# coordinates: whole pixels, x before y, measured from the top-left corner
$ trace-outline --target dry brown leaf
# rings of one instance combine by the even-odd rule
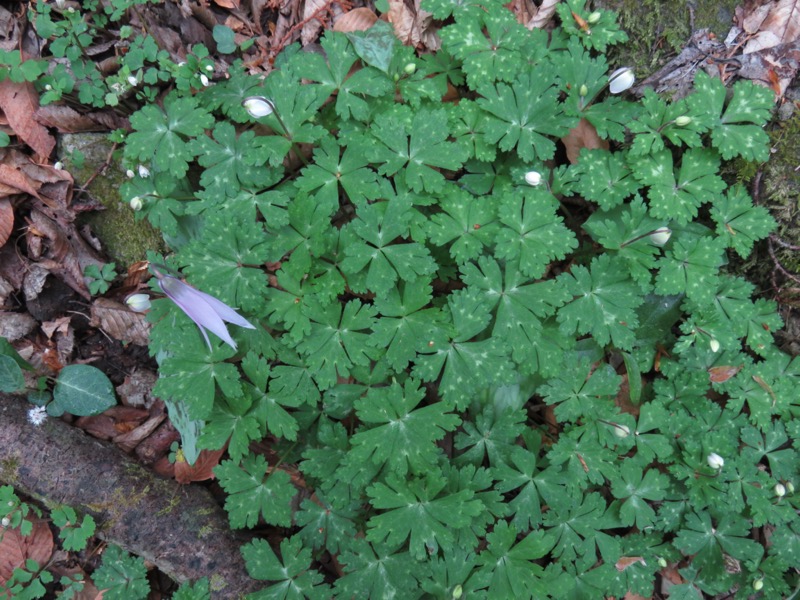
[[[757,8],[749,15],[744,18],[743,23],[745,31],[757,34],[748,41],[743,51],[745,55],[761,50],[796,41],[800,35],[800,0],[778,0],[777,1]]]
[[[743,367],[741,366],[724,366],[712,367],[708,369],[711,383],[724,383],[736,375]]]
[[[126,452],[132,451],[145,439],[166,419],[166,414],[152,416],[146,421],[137,427],[125,433],[119,435],[113,438],[113,442],[122,448]]]
[[[0,192],[4,195],[19,194],[17,193],[24,192],[40,199],[38,189],[40,185],[34,185],[29,176],[21,171],[7,164],[0,164],[0,184],[5,192],[7,188],[11,193]]]
[[[36,320],[26,312],[10,312],[0,311],[0,337],[4,338],[9,341],[15,341],[31,333],[37,324]]]
[[[556,6],[559,4],[560,0],[544,0],[533,17],[529,20],[526,26],[529,30],[543,28],[548,25],[556,11]]]
[[[365,7],[361,7],[352,10],[335,19],[333,30],[339,32],[347,33],[357,31],[365,31],[372,27],[377,22],[378,18],[374,11]]]
[[[149,339],[150,326],[144,314],[131,311],[126,305],[106,298],[97,298],[92,304],[90,326],[99,327],[113,338],[122,341],[128,341],[139,346],[147,346]]]
[[[45,127],[35,121],[35,114],[39,107],[38,95],[31,82],[16,83],[7,79],[0,82],[0,106],[15,133],[42,158],[47,158],[52,152],[56,143]]]
[[[79,132],[100,131],[106,128],[97,123],[92,119],[79,113],[70,107],[65,105],[50,104],[39,108],[35,113],[35,117],[38,122],[44,125],[58,129],[58,131],[72,133]]]
[[[223,448],[215,451],[203,450],[200,453],[194,465],[190,465],[184,460],[179,460],[175,462],[175,478],[178,483],[185,484],[197,481],[202,481],[215,478],[213,470],[219,463],[220,459],[226,450],[227,444]]]
[[[13,230],[14,218],[14,210],[9,199],[5,198],[0,200],[0,246],[3,246],[8,240]]]
[[[591,149],[609,149],[609,142],[600,138],[594,126],[585,119],[581,119],[577,126],[570,131],[562,140],[565,146],[568,159],[571,164],[577,164],[580,150],[584,148]]]
[[[46,564],[52,555],[54,545],[52,533],[47,523],[42,521],[35,521],[30,535],[22,536],[19,529],[5,529],[0,540],[0,583],[6,583],[11,576],[15,568],[24,567],[25,560],[32,559],[41,565]]]
[[[630,566],[638,563],[642,563],[642,565],[647,566],[644,558],[640,556],[634,557],[622,557],[616,562],[615,567],[620,572],[624,571]]]
[[[389,0],[389,10],[387,14],[388,22],[393,25],[395,36],[405,45],[413,45],[412,35],[416,24],[416,15],[403,0]]]
[[[238,9],[240,4],[239,0],[214,0],[214,3],[223,8],[232,9]]]
[[[305,0],[303,15],[303,21],[309,20],[303,26],[301,33],[301,45],[305,46],[315,41],[323,27],[323,21],[319,18],[311,18],[315,15],[322,18],[326,15],[331,4],[330,0]]]

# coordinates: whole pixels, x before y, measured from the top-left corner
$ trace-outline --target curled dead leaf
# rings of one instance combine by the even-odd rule
[[[708,369],[711,383],[724,383],[736,375],[743,367],[740,365],[738,366],[722,366],[712,367]]]
[[[333,30],[339,32],[347,33],[357,31],[365,31],[372,27],[377,22],[378,18],[376,14],[370,9],[365,7],[361,7],[349,11],[335,20]]]
[[[15,568],[23,568],[27,560],[32,559],[41,565],[46,565],[52,554],[54,546],[52,533],[46,521],[34,521],[31,533],[24,537],[18,529],[4,529],[3,534],[0,538],[0,583],[4,584],[9,580]]]
[[[10,200],[6,198],[7,199],[0,199],[0,246],[3,246],[8,240],[13,230],[14,218],[14,212]]]
[[[98,327],[115,339],[122,341],[128,341],[136,345],[147,346],[149,339],[150,326],[144,314],[131,311],[128,307],[116,301],[105,298],[97,298],[92,304],[90,326]]]
[[[18,136],[40,156],[46,159],[52,153],[56,142],[47,129],[35,120],[35,114],[39,107],[39,98],[32,83],[28,82],[16,83],[8,79],[0,81],[0,106],[14,132]]]
[[[576,127],[575,127],[565,136],[561,140],[565,147],[568,159],[571,164],[577,164],[580,150],[584,148],[591,149],[609,149],[609,142],[600,138],[595,128],[590,122],[585,119],[581,119]]]

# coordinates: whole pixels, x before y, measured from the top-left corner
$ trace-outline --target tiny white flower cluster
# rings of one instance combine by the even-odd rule
[[[45,421],[47,417],[46,408],[42,406],[37,406],[30,409],[27,416],[28,420],[32,425],[37,426],[41,425]]]

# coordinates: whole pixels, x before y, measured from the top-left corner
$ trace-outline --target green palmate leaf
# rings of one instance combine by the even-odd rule
[[[368,200],[374,200],[380,196],[377,174],[367,166],[369,162],[366,157],[366,144],[350,142],[340,157],[341,149],[335,138],[326,137],[314,153],[314,163],[305,168],[300,176],[295,182],[295,186],[301,191],[313,196],[332,213],[339,209],[340,185],[349,200],[358,206],[365,205]]]
[[[187,581],[182,583],[172,596],[173,600],[210,600],[209,582],[208,578],[204,577],[193,583]]]
[[[651,215],[658,218],[673,219],[680,223],[686,223],[696,217],[698,208],[704,203],[716,201],[726,186],[723,180],[717,175],[719,168],[719,157],[715,151],[707,149],[691,149],[683,154],[680,171],[676,178],[673,168],[672,153],[666,150],[650,155],[629,158],[630,166],[635,176],[648,187],[648,197]]]
[[[417,408],[425,395],[418,382],[409,377],[402,388],[395,380],[389,388],[371,388],[365,396],[355,402],[357,418],[368,428],[363,428],[351,438],[352,449],[350,453],[354,461],[362,462],[371,461],[379,465],[386,465],[388,469],[400,475],[405,475],[409,470],[414,473],[424,473],[435,469],[440,450],[435,443],[460,423],[460,417],[449,412],[453,407],[443,401],[423,407]]]
[[[425,108],[416,112],[410,120],[406,111],[402,111],[398,114],[384,113],[378,116],[370,132],[380,143],[370,149],[370,162],[380,164],[379,171],[380,175],[394,175],[404,168],[403,179],[410,189],[416,192],[425,191],[435,193],[443,188],[445,181],[438,169],[458,170],[467,158],[466,148],[449,140],[448,115],[445,109],[432,110]]]
[[[313,85],[300,85],[299,76],[285,69],[273,71],[266,80],[264,87],[267,96],[274,104],[275,110],[280,116],[280,121],[276,118],[274,113],[264,119],[275,131],[285,135],[287,140],[297,143],[314,143],[325,135],[325,130],[320,126],[312,123],[327,96]]]
[[[577,242],[573,233],[563,225],[563,219],[554,213],[558,206],[554,197],[547,190],[525,189],[507,193],[502,197],[499,212],[499,220],[503,226],[497,234],[496,258],[518,260],[521,272],[531,278],[541,277],[550,261],[564,258],[569,251],[577,247]]]
[[[606,211],[622,203],[625,199],[639,191],[640,185],[628,167],[623,153],[612,153],[606,150],[598,149],[582,149],[580,155],[577,169],[581,176],[575,189],[586,198],[598,203],[601,209]]]
[[[463,423],[463,430],[456,435],[455,444],[457,449],[465,452],[456,458],[456,464],[465,464],[482,465],[488,458],[488,463],[493,467],[506,463],[516,447],[516,441],[524,430],[525,414],[522,410],[502,409],[489,405],[473,420],[468,420]]]
[[[624,461],[621,467],[617,478],[613,480],[611,489],[615,498],[625,499],[620,509],[620,518],[623,525],[628,526],[635,524],[638,529],[643,531],[655,522],[655,512],[647,501],[659,501],[665,498],[669,481],[668,477],[653,469],[649,469],[645,473],[641,467],[633,461]]]
[[[608,364],[593,370],[589,361],[583,360],[570,369],[562,371],[561,375],[551,379],[537,390],[548,405],[556,404],[555,415],[560,422],[587,419],[610,418],[614,413],[614,407],[610,400],[615,397],[619,389],[621,379]]]
[[[373,329],[370,344],[378,348],[386,348],[386,360],[398,372],[403,371],[416,356],[418,348],[425,347],[431,344],[443,348],[448,339],[444,318],[439,308],[426,308],[431,300],[431,286],[421,278],[413,282],[400,284],[398,288],[393,286],[383,298],[376,298],[374,304],[380,315]]]
[[[673,447],[668,437],[660,433],[663,424],[669,417],[667,411],[661,404],[654,402],[642,403],[640,412],[633,439],[637,449],[636,458],[640,460],[640,464],[648,464],[655,458],[662,462],[670,462],[673,451]]]
[[[210,196],[232,197],[236,196],[240,188],[251,185],[258,177],[268,157],[263,148],[258,148],[254,144],[255,133],[248,131],[237,137],[235,127],[228,122],[220,122],[213,128],[213,137],[203,136],[190,141],[189,146],[192,153],[198,157],[198,163],[205,168],[202,172],[200,182]]]
[[[478,264],[468,263],[461,268],[465,283],[475,289],[482,290],[495,314],[494,336],[509,340],[513,358],[523,373],[534,373],[540,370],[540,365],[551,357],[546,349],[546,339],[542,331],[542,322],[572,297],[563,286],[555,280],[531,283],[522,276],[516,261],[507,262],[503,274],[498,263],[490,257],[483,256],[478,259]]]
[[[347,377],[353,365],[367,365],[376,352],[368,346],[369,331],[374,324],[376,311],[374,307],[362,304],[359,300],[352,300],[343,306],[338,303],[324,305],[315,299],[308,302],[307,315],[311,322],[311,333],[297,344],[297,350],[304,356],[317,384],[321,390],[328,389],[336,383],[337,377]]]
[[[520,50],[525,46],[530,33],[516,21],[511,13],[496,4],[484,4],[485,10],[469,10],[459,13],[460,17],[458,23],[442,29],[440,33],[443,45],[451,54],[463,62],[462,68],[466,76],[470,88],[474,89],[480,85],[497,80],[511,81],[524,63]]]
[[[216,211],[205,219],[203,237],[191,242],[181,250],[179,257],[192,284],[222,301],[247,313],[263,310],[264,294],[267,284],[267,278],[261,269],[256,267],[268,259],[267,249],[261,224],[253,220],[233,217],[224,211]]]
[[[735,186],[723,197],[716,201],[711,211],[711,217],[717,224],[717,232],[719,236],[726,240],[727,246],[734,249],[742,258],[748,258],[755,242],[766,237],[775,228],[776,222],[764,206],[754,206],[751,198],[743,186]]]
[[[557,5],[556,8],[560,17],[564,31],[570,35],[578,37],[585,47],[604,52],[608,46],[627,41],[628,37],[626,33],[620,29],[618,17],[613,11],[605,10],[597,11],[598,19],[589,25],[586,21],[590,14],[584,8],[586,3],[582,0],[568,0],[567,2]],[[581,26],[580,22],[572,16],[577,14],[587,26]]]
[[[360,239],[349,244],[345,249],[346,256],[341,263],[341,268],[345,274],[355,274],[367,267],[366,284],[380,298],[390,290],[398,279],[412,282],[419,278],[425,278],[436,271],[437,265],[424,245],[415,242],[409,243],[397,243],[399,238],[408,234],[409,222],[413,215],[408,204],[400,199],[386,202],[379,202],[362,208],[358,213],[358,219],[351,222],[349,226],[353,233]]]
[[[269,524],[287,527],[291,525],[291,503],[296,491],[287,472],[280,469],[269,471],[265,458],[261,455],[248,454],[240,463],[229,460],[223,462],[213,470],[228,495],[225,505],[231,525],[234,528],[253,527],[261,517]]]
[[[478,257],[485,246],[491,245],[499,229],[497,218],[497,195],[475,197],[466,191],[449,185],[438,205],[444,212],[434,214],[426,226],[431,243],[442,246],[449,243],[449,253],[458,264]]]
[[[352,546],[339,557],[344,566],[344,574],[336,582],[337,597],[354,598],[360,600],[368,600],[374,598],[390,598],[407,599],[416,598],[420,595],[415,577],[421,577],[425,574],[424,564],[412,558],[408,552],[397,552],[396,548],[383,544],[370,544],[362,538],[353,540]]]
[[[544,598],[554,591],[544,574],[544,568],[535,562],[545,556],[555,543],[553,537],[543,531],[532,532],[517,542],[517,528],[499,520],[492,533],[487,535],[488,546],[478,557],[479,570],[476,576],[488,582],[488,595],[493,598]]]
[[[147,105],[131,116],[131,125],[135,131],[126,138],[126,154],[133,160],[151,162],[157,170],[169,172],[173,177],[183,177],[188,169],[188,163],[195,155],[186,138],[197,136],[213,124],[213,118],[206,110],[200,107],[196,98],[181,98],[169,97],[165,102],[165,110],[153,105]]]
[[[353,541],[356,537],[356,520],[360,512],[357,502],[346,508],[340,508],[330,503],[325,495],[318,489],[315,493],[315,500],[307,499],[303,500],[301,508],[295,515],[296,524],[301,528],[299,535],[306,545],[315,549],[324,548],[331,552],[338,553],[352,546]]]
[[[706,303],[711,300],[718,282],[718,272],[723,260],[723,250],[718,239],[705,238],[677,239],[670,250],[658,262],[659,271],[656,277],[656,292],[663,295],[676,294],[683,294],[700,304]]]
[[[600,137],[604,139],[609,139],[619,142],[624,141],[627,126],[637,117],[640,111],[639,105],[615,96],[607,98],[603,101],[593,103],[584,109],[581,114],[595,129]]]
[[[306,299],[312,297],[311,282],[305,277],[305,273],[298,275],[291,269],[283,268],[276,273],[277,287],[270,286],[265,292],[267,300],[268,316],[270,323],[274,326],[288,330],[288,335],[292,341],[298,341],[308,334],[311,327],[310,320],[306,313]]]
[[[656,265],[656,256],[660,251],[650,238],[651,233],[666,225],[667,221],[654,219],[648,216],[646,206],[640,197],[636,196],[630,203],[615,208],[607,212],[597,211],[584,222],[583,227],[592,237],[606,249],[615,251],[616,255],[624,261],[634,280],[647,290],[650,286],[652,277],[651,271]]]
[[[281,261],[286,254],[291,254],[291,263],[297,264],[297,272],[306,273],[311,266],[312,257],[317,257],[322,255],[334,245],[335,234],[330,226],[330,207],[316,201],[313,196],[301,194],[293,200],[288,209],[289,224],[279,229],[266,241],[268,245],[268,261],[273,262]]]
[[[146,578],[147,574],[143,559],[129,555],[117,546],[111,545],[103,552],[103,563],[93,572],[93,581],[104,590],[104,598],[116,600],[136,600],[146,598],[151,590]]]
[[[282,541],[280,545],[280,559],[275,553],[266,540],[257,539],[242,547],[241,551],[249,574],[253,579],[268,581],[272,584],[250,596],[256,600],[288,600],[321,599],[329,597],[330,591],[319,572],[310,568],[312,559],[310,548],[303,548],[301,537],[293,536]]]
[[[536,69],[518,76],[510,86],[503,83],[481,86],[478,90],[482,97],[477,100],[478,105],[494,117],[485,122],[482,131],[488,144],[497,144],[500,149],[509,151],[514,149],[524,161],[547,160],[553,157],[556,146],[552,138],[564,137],[579,122],[576,117],[568,116],[558,98],[559,92],[550,73]]]
[[[466,150],[467,159],[475,159],[486,162],[494,161],[496,154],[496,146],[487,141],[481,132],[485,130],[486,121],[491,117],[473,101],[468,99],[462,99],[451,113],[451,134]]]
[[[48,407],[48,413],[53,416],[59,416],[65,412],[78,416],[87,416],[99,414],[116,404],[116,400],[112,383],[104,373],[95,367],[88,365],[66,365],[58,375],[53,392],[53,401]]]
[[[450,494],[442,494],[447,480],[432,472],[423,478],[404,480],[394,474],[387,476],[386,483],[376,483],[367,489],[373,507],[381,512],[368,521],[366,538],[371,542],[384,542],[390,546],[396,546],[408,540],[410,554],[419,560],[438,551],[440,547],[447,553],[451,550],[455,541],[455,531],[469,526],[473,519],[483,511],[483,504],[473,497],[475,493],[469,489]]]
[[[689,123],[684,125],[679,125],[675,122],[678,118],[688,116],[689,108],[684,100],[668,103],[649,88],[646,87],[642,104],[645,112],[629,124],[630,131],[636,136],[630,150],[631,155],[638,156],[654,154],[665,149],[664,137],[677,146],[684,145],[691,148],[701,146],[701,139],[699,133],[705,129],[700,122],[691,119]]]
[[[612,524],[606,514],[607,506],[605,501],[597,492],[571,498],[568,502],[554,507],[544,515],[544,525],[549,528],[548,534],[556,540],[552,551],[553,555],[560,558],[561,562],[569,562],[583,556],[595,557],[595,544],[609,544],[608,551],[616,545],[602,530]],[[593,559],[590,564],[594,563]]]
[[[321,92],[330,95],[336,94],[335,111],[343,120],[351,119],[366,120],[370,112],[367,96],[374,97],[389,93],[393,88],[389,79],[376,68],[367,66],[351,72],[352,67],[358,58],[346,35],[328,30],[320,41],[326,55],[304,52],[296,54],[292,61],[293,68],[302,74],[305,78],[320,84]],[[358,41],[354,38],[355,43],[363,46],[364,42]]]
[[[456,334],[450,343],[443,346],[433,345],[420,350],[413,371],[414,375],[425,381],[434,381],[443,370],[439,390],[445,399],[455,401],[458,408],[463,409],[468,398],[464,391],[506,383],[511,375],[512,371],[505,346],[501,341],[493,337],[480,341],[469,341],[487,328],[490,318],[489,309],[486,301],[477,293],[470,291],[452,293],[448,298],[448,306]]]
[[[228,443],[227,450],[232,460],[238,462],[248,453],[250,441],[261,439],[261,430],[258,419],[249,411],[252,405],[252,399],[248,393],[237,399],[224,401],[218,400],[208,418],[208,422],[204,427],[198,443],[202,448],[212,450],[223,448]]]
[[[742,456],[747,460],[748,464],[759,465],[766,457],[771,476],[778,481],[791,481],[797,474],[797,449],[785,446],[789,440],[785,426],[780,422],[773,422],[763,433],[755,428],[749,427],[742,430],[741,439],[746,446],[742,449]]]
[[[705,128],[710,129],[712,143],[726,160],[739,155],[747,160],[765,161],[769,156],[769,137],[762,128],[770,118],[770,112],[774,105],[774,96],[768,88],[741,81],[736,83],[733,88],[733,95],[724,110],[727,92],[725,86],[719,79],[711,77],[699,69],[695,79],[695,93],[687,98],[687,103],[691,107],[693,117],[699,120]]]
[[[559,279],[574,299],[558,310],[557,318],[562,330],[566,333],[576,332],[580,335],[589,334],[601,345],[612,343],[619,348],[631,350],[635,338],[634,331],[638,325],[638,317],[635,309],[643,302],[638,285],[629,277],[617,258],[602,255],[593,260],[589,269],[582,266],[574,266],[570,273],[562,275]]]

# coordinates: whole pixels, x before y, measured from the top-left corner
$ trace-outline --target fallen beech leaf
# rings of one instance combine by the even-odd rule
[[[561,0],[544,0],[538,8],[536,12],[526,25],[529,30],[544,28],[551,20],[556,11],[556,6]]]
[[[740,366],[721,366],[709,368],[708,371],[711,383],[722,383],[727,381],[736,375],[742,368],[741,364]]]
[[[395,34],[404,45],[412,45],[412,32],[415,27],[416,16],[409,6],[407,6],[403,0],[389,0],[389,10],[387,17],[389,23],[393,25]]]
[[[14,216],[14,212],[10,200],[6,199],[2,199],[0,202],[0,246],[3,246],[8,240],[13,230]]]
[[[29,82],[15,83],[8,79],[0,81],[0,106],[9,122],[9,124],[16,134],[41,157],[46,158],[52,153],[56,142],[44,126],[35,121],[35,114],[39,107],[38,95],[35,90],[33,84]]]
[[[36,120],[43,125],[56,128],[61,132],[74,133],[78,132],[99,131],[103,129],[103,127],[90,118],[65,105],[50,104],[39,108],[35,114]]]
[[[646,567],[646,563],[644,558],[640,556],[634,557],[622,557],[616,562],[615,566],[617,570],[621,572],[625,570],[632,565],[637,563],[641,563]]]
[[[323,27],[322,19],[330,10],[330,0],[305,0],[303,15],[303,20],[306,21],[302,28],[301,37],[301,45],[305,46],[315,41]]]
[[[25,561],[29,559],[36,560],[38,564],[45,565],[51,557],[54,547],[52,534],[47,523],[40,521],[35,521],[30,535],[23,537],[18,529],[5,529],[0,540],[0,583],[5,584],[11,576],[15,568],[24,567]]]
[[[760,6],[744,19],[745,30],[751,33],[757,33],[747,42],[742,53],[747,54],[768,48],[772,48],[779,45],[793,42],[800,37],[800,3],[796,0],[778,0],[775,2]]]
[[[105,298],[97,298],[92,304],[90,325],[98,327],[115,339],[122,341],[128,341],[139,346],[147,346],[149,339],[150,326],[144,314],[131,311],[128,307],[118,302]]]
[[[364,7],[351,10],[335,20],[333,30],[337,32],[341,32],[345,33],[357,31],[365,31],[371,28],[377,22],[378,17],[371,9]]]
[[[562,138],[562,142],[565,146],[568,159],[571,164],[577,164],[580,150],[584,148],[591,149],[609,149],[609,144],[607,140],[603,140],[599,137],[595,128],[585,119],[581,119],[577,126],[572,129],[566,136]]]
[[[202,481],[215,478],[213,470],[219,463],[220,459],[226,450],[227,444],[221,449],[212,451],[206,450],[201,451],[194,465],[189,465],[186,461],[179,460],[175,462],[175,478],[178,483],[185,484],[197,481]]]
[[[4,195],[17,194],[21,192],[27,193],[37,198],[40,198],[38,189],[41,185],[34,185],[29,176],[21,171],[13,167],[6,164],[0,164],[0,194]],[[9,188],[7,192],[5,188]]]

